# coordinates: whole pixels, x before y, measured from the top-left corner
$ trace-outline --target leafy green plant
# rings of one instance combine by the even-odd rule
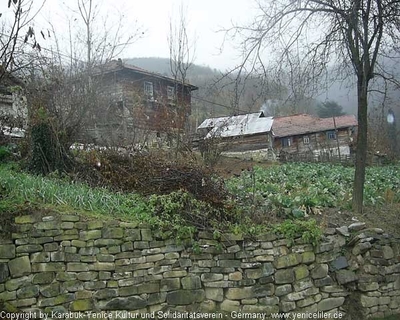
[[[5,146],[0,146],[0,162],[4,162],[9,159],[11,155],[11,151],[10,151],[9,147]]]
[[[354,169],[350,167],[344,167],[340,165],[301,163],[290,163],[266,168],[256,168],[251,172],[244,172],[241,176],[227,180],[226,185],[229,191],[236,196],[237,201],[247,208],[255,208],[258,213],[265,215],[275,214],[289,218],[298,218],[319,212],[322,207],[331,207],[348,208],[351,204]],[[400,167],[395,165],[367,168],[365,188],[365,205],[380,205],[387,201],[400,203],[400,196],[397,191],[400,187]]]
[[[305,241],[315,246],[318,244],[322,236],[322,231],[313,218],[309,220],[287,220],[273,227],[273,231],[278,234],[283,236],[289,240],[293,244],[295,238],[301,237]]]

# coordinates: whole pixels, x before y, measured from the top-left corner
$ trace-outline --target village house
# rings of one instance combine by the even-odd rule
[[[4,73],[0,80],[0,135],[4,137],[15,138],[20,138],[24,136],[24,129],[27,124],[27,119],[28,113],[26,96],[24,94],[24,82],[12,74]]]
[[[306,114],[301,114],[279,117],[265,117],[262,112],[243,115],[206,119],[198,128],[198,133],[203,136],[205,142],[214,141],[224,151],[231,155],[248,154],[253,155],[257,154],[263,158],[277,158],[284,159],[295,156],[303,155],[311,158],[340,156],[345,158],[351,154],[357,126],[357,119],[352,115],[348,115],[330,118],[320,118]]]
[[[327,157],[336,156],[345,157],[349,156],[352,152],[357,125],[357,121],[354,115],[349,115],[327,118],[320,118],[306,114],[299,114],[290,116],[276,117],[274,119],[272,129],[273,141],[273,148],[276,153],[282,156],[303,155]]]
[[[100,88],[100,92],[104,100],[101,107],[92,116],[91,127],[86,130],[86,137],[92,142],[100,144],[128,144],[158,140],[163,137],[184,131],[191,111],[191,93],[199,88],[188,83],[183,83],[176,79],[151,72],[142,69],[122,62],[114,60],[96,69],[92,80]]]
[[[223,148],[232,152],[240,152],[264,149],[268,149],[272,147],[271,142],[270,135],[272,124],[272,117],[265,117],[262,111],[261,112],[242,115],[206,119],[198,128],[198,132],[206,140],[216,140]]]

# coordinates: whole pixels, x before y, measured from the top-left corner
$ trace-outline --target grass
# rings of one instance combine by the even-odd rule
[[[137,194],[125,194],[112,192],[104,188],[92,188],[82,183],[74,183],[67,180],[42,177],[31,175],[22,171],[14,164],[2,164],[0,167],[0,194],[2,198],[0,202],[0,211],[12,210],[16,206],[25,204],[29,204],[35,206],[41,206],[52,207],[63,210],[63,208],[67,209],[95,214],[112,216],[143,221],[147,221],[150,217],[150,210],[145,199]]]

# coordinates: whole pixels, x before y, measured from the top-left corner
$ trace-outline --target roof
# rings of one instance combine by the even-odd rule
[[[254,113],[242,115],[206,119],[197,129],[207,128],[211,129],[208,133],[205,138],[220,137],[231,137],[249,135],[270,132],[271,130],[273,119],[272,117],[265,117],[263,112]]]
[[[291,136],[324,131],[337,129],[342,128],[353,127],[358,125],[357,121],[354,115],[347,115],[331,118],[319,118],[311,115],[305,114],[300,114],[296,115],[279,117],[274,118],[272,129],[273,135],[277,137],[282,137]]]
[[[144,75],[172,82],[183,83],[176,79],[170,77],[164,76],[160,74],[148,71],[144,69],[125,63],[120,60],[113,60],[103,65],[98,67],[95,74],[99,74],[98,75],[126,70]],[[184,86],[189,87],[191,91],[197,90],[198,87],[186,82],[185,81]]]

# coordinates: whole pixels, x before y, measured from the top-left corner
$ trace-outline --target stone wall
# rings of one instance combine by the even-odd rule
[[[379,229],[365,229],[362,223],[336,229],[327,229],[322,243],[316,249],[299,238],[292,243],[288,239],[280,238],[273,234],[266,234],[253,239],[243,239],[241,235],[225,234],[217,242],[209,232],[199,232],[196,246],[179,244],[174,240],[155,239],[150,229],[131,223],[112,221],[88,220],[77,215],[43,216],[16,216],[15,231],[12,235],[12,240],[2,240],[0,246],[0,299],[22,311],[31,312],[76,312],[80,311],[111,312],[118,310],[145,312],[172,311],[235,312],[268,314],[278,312],[341,312],[356,319],[400,313],[400,249],[399,240],[385,234]]]

